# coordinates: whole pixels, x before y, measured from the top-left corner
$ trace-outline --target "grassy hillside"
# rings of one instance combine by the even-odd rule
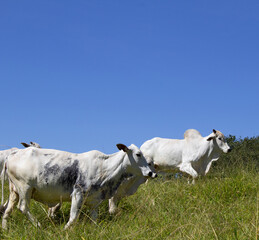
[[[132,239],[207,239],[256,239],[259,225],[258,211],[259,207],[259,176],[258,172],[259,166],[259,138],[236,139],[233,135],[227,139],[234,149],[230,154],[225,154],[215,163],[207,176],[197,180],[195,185],[188,185],[185,177],[175,179],[174,175],[164,178],[160,177],[151,181],[146,185],[142,185],[136,194],[121,201],[118,212],[114,216],[108,215],[108,205],[105,201],[100,207],[98,222],[91,221],[87,207],[83,208],[78,222],[70,229],[66,231],[62,230],[68,218],[70,203],[64,204],[54,221],[47,218],[45,206],[35,202],[31,201],[31,211],[38,219],[42,225],[41,229],[35,228],[16,208],[9,220],[9,232],[0,231],[0,239]]]

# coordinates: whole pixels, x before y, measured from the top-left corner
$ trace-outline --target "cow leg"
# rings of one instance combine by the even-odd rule
[[[6,209],[8,204],[8,200],[4,203],[3,208]]]
[[[7,228],[7,219],[10,215],[18,201],[19,197],[17,193],[13,191],[11,191],[10,194],[7,206],[4,213],[2,221],[2,228],[6,230]]]
[[[35,227],[41,227],[40,223],[39,223],[35,217],[30,213],[29,208],[28,207],[27,209],[25,209],[23,213],[25,213],[28,218],[33,224]]]
[[[117,209],[117,205],[120,200],[124,197],[128,195],[127,190],[127,189],[131,183],[132,182],[132,178],[128,179],[125,179],[119,186],[117,190],[113,196],[109,199],[109,212],[110,214],[114,214],[115,213]]]
[[[1,207],[1,213],[2,215],[5,211],[7,207],[9,200],[9,198]],[[10,181],[9,182],[9,191],[10,195],[14,190],[15,192],[15,187],[13,183]]]
[[[73,193],[72,194],[71,207],[70,212],[70,216],[69,220],[65,226],[65,230],[66,229],[72,225],[79,215],[79,212],[83,202],[83,194],[80,189],[74,189]]]
[[[110,214],[114,214],[115,213],[117,208],[117,204],[118,200],[117,200],[116,196],[114,196],[110,198],[109,201],[109,212]]]
[[[57,205],[53,207],[48,209],[48,217],[53,218],[55,217],[55,212],[59,210],[61,206],[61,203],[58,203]]]
[[[187,182],[189,183],[187,184],[193,184],[194,186],[195,182],[195,178],[192,178],[192,179],[191,183],[189,177]]]
[[[198,176],[198,173],[194,170],[191,164],[192,163],[185,163],[181,165],[179,169],[181,170],[179,171],[185,172],[187,173],[193,177],[193,179],[192,183],[194,184],[195,182],[195,178],[199,177]]]
[[[5,208],[6,210],[8,203],[8,199],[4,204],[0,206],[0,215],[1,215],[5,212]]]
[[[135,193],[140,185],[145,182],[145,178],[141,177],[131,177],[131,178],[124,180],[119,187],[116,192],[110,200],[109,198],[109,212],[110,214],[114,214],[117,208],[117,203],[124,197],[132,195]]]
[[[22,191],[19,192],[19,198],[18,208],[22,213],[26,215],[31,222],[32,222],[35,227],[40,227],[40,224],[35,217],[31,214],[29,209],[30,201],[32,193],[32,189],[31,187],[27,185],[28,186],[23,186]]]

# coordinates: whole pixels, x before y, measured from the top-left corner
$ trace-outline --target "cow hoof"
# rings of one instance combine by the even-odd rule
[[[53,213],[48,213],[48,216],[50,219],[54,219],[57,215]]]
[[[117,209],[115,208],[116,209],[112,208],[114,209],[109,209],[109,213],[112,215],[115,214]]]
[[[5,208],[6,209],[4,205],[1,205],[0,208],[0,215],[1,215],[5,212]]]
[[[2,229],[6,231],[8,230],[7,225],[7,221],[3,220],[2,223]]]

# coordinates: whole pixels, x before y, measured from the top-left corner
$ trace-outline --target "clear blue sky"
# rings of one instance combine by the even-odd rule
[[[120,142],[129,145],[133,143],[139,146],[145,141],[156,136],[172,138],[182,138],[185,130],[189,128],[196,128],[204,135],[210,134],[213,128],[220,130],[226,135],[230,134],[239,137],[259,136],[259,1],[255,0],[248,1],[230,0],[209,1],[133,0],[128,1],[114,0],[79,0],[75,1],[61,0],[46,0],[42,1],[28,0],[13,0],[0,2],[0,34],[1,124],[0,145],[21,147],[20,141],[36,141],[44,147],[80,152],[96,149],[109,153],[117,151],[115,144]]]

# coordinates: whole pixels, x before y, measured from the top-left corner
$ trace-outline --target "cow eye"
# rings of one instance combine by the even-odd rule
[[[223,139],[219,137],[218,139],[221,141]]]
[[[141,157],[141,154],[139,153],[136,154],[137,157]]]

